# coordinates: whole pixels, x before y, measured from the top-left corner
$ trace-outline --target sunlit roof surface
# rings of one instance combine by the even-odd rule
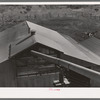
[[[65,55],[69,55],[69,56],[83,60],[89,62],[99,65],[100,65],[100,58],[93,53],[91,51],[79,44],[71,38],[69,36],[66,38],[65,38],[57,32],[47,28],[41,26],[30,22],[29,21],[25,21],[25,22],[19,24],[0,33],[0,63],[8,59],[9,55],[9,45],[12,44],[11,53],[12,57],[13,56],[18,53],[28,48],[36,43],[38,43],[42,44],[51,48],[53,48],[59,51],[64,53]],[[35,35],[31,36],[30,35],[28,32],[28,31],[29,27],[30,29],[35,31]],[[20,41],[24,39],[25,38],[26,38],[25,40],[17,45],[16,45],[18,41]],[[30,36],[27,38],[25,37]]]

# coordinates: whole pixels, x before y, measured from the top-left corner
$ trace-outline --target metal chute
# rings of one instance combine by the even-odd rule
[[[98,72],[88,68],[86,68],[83,66],[81,66],[77,64],[64,60],[59,58],[53,57],[49,55],[44,54],[33,50],[31,50],[31,54],[34,55],[39,56],[49,61],[58,65],[64,66],[65,68],[69,68],[69,69],[74,71],[89,78],[98,82],[100,82],[100,72]]]

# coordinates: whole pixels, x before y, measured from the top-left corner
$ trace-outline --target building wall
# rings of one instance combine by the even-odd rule
[[[38,44],[36,45],[31,47],[16,55],[16,56],[12,58],[15,62],[16,64],[16,68],[17,78],[16,76],[17,82],[17,86],[20,87],[52,87],[53,85],[53,81],[55,80],[59,80],[59,70],[56,66],[56,65],[52,63],[47,61],[44,59],[40,57],[31,55],[30,49],[31,51],[31,49],[34,50],[34,47],[36,51],[40,52],[53,56],[57,56],[56,51],[52,49],[42,45]]]
[[[83,66],[93,70],[98,71],[100,72],[100,66],[97,66],[91,63],[85,62],[81,60],[76,59],[66,55],[64,55],[62,53],[61,58],[67,60],[67,61],[71,61],[72,62]],[[100,82],[98,82],[94,80],[86,78],[88,83],[89,81],[90,83],[90,87],[100,87]],[[84,81],[84,77],[83,75],[83,79]],[[78,75],[77,72],[76,74]],[[77,78],[79,79],[78,76]],[[73,77],[74,77],[74,76],[73,75]],[[82,77],[81,78],[82,80]]]
[[[44,65],[30,65],[26,66],[27,63],[28,62],[24,63],[20,61],[19,62],[14,60],[15,59],[10,59],[12,60],[5,61],[5,62],[0,64],[0,87],[53,87],[53,81],[55,80],[59,80],[59,72],[55,71],[55,65],[53,64],[46,66],[48,65],[42,66]],[[31,60],[30,62],[32,64],[34,64],[34,62],[31,62],[35,59],[32,60],[32,58],[30,59],[29,57],[27,58]],[[38,74],[34,74],[34,72],[38,72]],[[18,65],[22,65],[23,66],[18,66]],[[23,61],[25,62],[25,60]]]
[[[0,64],[0,87],[15,87],[16,85],[16,69],[15,65],[12,61],[8,60],[9,61],[6,61]]]
[[[66,68],[64,69],[66,69],[65,72],[65,73],[71,84],[68,86],[75,87],[89,87],[90,85],[90,80],[87,76],[86,78],[85,76],[71,70]],[[91,68],[91,65],[93,64],[90,64],[81,60],[77,59],[67,55],[61,54],[60,58],[61,56],[61,59],[67,60],[65,61],[69,61],[82,66],[89,68]],[[66,64],[67,65],[63,67],[65,67],[69,66]]]
[[[53,80],[59,80],[59,74],[58,74],[59,72],[56,68],[55,64],[52,64],[52,63],[45,60],[39,57],[32,56],[30,52],[30,50],[30,49],[34,49],[34,47],[30,48],[29,47],[29,50],[26,50],[18,54],[13,58],[10,60],[0,64],[0,85],[1,87],[6,86],[4,87],[9,86],[7,87],[11,86],[32,87],[48,87],[53,86]],[[59,52],[52,49],[44,46],[42,45],[38,45],[38,46],[36,45],[35,49],[39,51],[40,52],[53,56],[58,57],[62,57],[63,59],[75,61],[75,59],[70,58],[72,57],[66,56],[62,56],[62,55],[60,56]],[[76,72],[74,75],[72,73],[72,77],[75,77],[75,74],[77,75],[76,76],[78,75]],[[81,78],[83,77],[84,80],[85,77],[83,76],[82,75]],[[87,81],[91,81],[89,80],[87,79]],[[77,81],[76,79],[75,81]],[[37,73],[39,74],[36,74]]]
[[[45,74],[39,75],[40,74],[36,75],[32,75],[24,77],[21,77],[17,78],[17,86],[20,87],[53,87],[53,81],[55,80],[59,80],[59,73],[47,73],[49,74]]]

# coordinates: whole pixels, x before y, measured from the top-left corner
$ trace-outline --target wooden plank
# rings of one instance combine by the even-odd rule
[[[100,82],[100,72],[95,71],[84,67],[85,66],[81,66],[71,62],[58,58],[54,57],[41,53],[31,50],[31,53],[34,55],[36,55],[46,59],[47,60],[54,63],[65,67],[65,68],[69,68],[69,69],[74,71],[87,77],[96,81]]]

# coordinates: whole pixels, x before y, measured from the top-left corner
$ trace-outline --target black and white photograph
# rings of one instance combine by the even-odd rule
[[[0,87],[57,87],[67,88],[74,87],[100,87],[100,5],[64,5],[37,5],[19,5],[0,5]]]

